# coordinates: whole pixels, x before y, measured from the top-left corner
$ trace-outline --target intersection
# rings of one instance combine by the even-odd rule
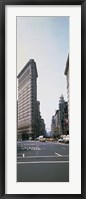
[[[20,182],[68,182],[69,180],[69,146],[70,145],[57,142],[48,142],[30,141],[21,141],[17,143],[17,181]]]

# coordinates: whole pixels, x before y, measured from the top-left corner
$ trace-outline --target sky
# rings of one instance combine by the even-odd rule
[[[30,59],[34,59],[35,63],[36,61],[38,75],[37,82],[37,100],[40,101],[40,107],[41,115],[44,120],[46,126],[46,130],[49,131],[51,130],[51,123],[52,117],[55,113],[55,112],[58,108],[60,95],[61,97],[62,93],[66,102],[67,100],[67,86],[66,77],[64,74],[67,58],[69,51],[69,17],[65,17],[63,16],[61,17],[57,16],[55,17],[17,17],[17,75],[22,69],[29,60]]]

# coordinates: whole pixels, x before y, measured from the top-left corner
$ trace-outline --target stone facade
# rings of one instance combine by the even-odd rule
[[[36,64],[34,60],[32,58],[25,66],[21,71],[18,76],[17,79],[18,77],[18,137],[22,137],[22,139],[28,139],[30,135],[35,134],[36,134],[37,130],[37,105],[36,107],[37,99],[37,79],[38,75],[37,73]]]
[[[64,74],[66,75],[67,83],[67,92],[68,104],[68,118],[69,116],[69,54],[67,60]]]
[[[69,134],[69,130],[68,117],[68,102],[65,101],[63,95],[62,95],[59,100],[59,110],[57,110],[56,109],[55,114],[56,115],[52,116],[51,129],[52,133],[53,132],[54,137],[59,137],[61,135],[65,134],[65,135]]]
[[[56,110],[55,114],[56,115],[52,116],[51,129],[52,133],[53,132],[54,137],[56,137],[60,135],[60,124],[59,126],[60,122],[59,110]]]

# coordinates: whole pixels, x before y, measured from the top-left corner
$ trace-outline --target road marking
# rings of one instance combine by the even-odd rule
[[[24,158],[42,158],[53,157],[57,157],[55,156],[27,156]],[[18,158],[22,158],[21,155],[20,157],[16,157]]]
[[[24,145],[21,149],[21,151],[24,150],[37,150],[35,151],[40,150],[42,149],[38,147],[24,147]]]
[[[69,163],[69,161],[38,161],[36,162],[17,162],[17,164],[39,164],[42,163],[40,164],[45,163]]]
[[[62,156],[62,155],[55,152],[56,155],[61,156]]]
[[[34,150],[42,150],[38,147],[29,147],[29,149]]]
[[[54,156],[25,156],[25,158],[49,158],[47,157],[52,158],[54,158],[52,157],[56,158],[55,154]],[[57,158],[62,157],[69,157],[69,155],[62,155]],[[17,159],[22,158],[20,155],[18,158],[17,156]]]

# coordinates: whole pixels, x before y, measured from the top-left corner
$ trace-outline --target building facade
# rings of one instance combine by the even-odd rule
[[[69,116],[69,56],[68,54],[66,65],[64,74],[66,75],[67,83],[67,92],[68,104],[68,118]]]
[[[59,110],[57,110],[56,109],[55,114],[56,115],[52,116],[51,129],[52,133],[53,132],[54,137],[58,137],[60,134],[60,127],[59,122],[60,124],[59,120],[60,122],[59,114]]]
[[[65,101],[63,95],[60,97],[59,104],[59,114],[60,118],[59,122],[61,134],[69,134],[69,128],[68,115],[68,102]]]
[[[63,134],[64,128],[64,101],[65,103],[64,99],[63,95],[62,95],[59,100],[59,112],[60,118],[59,122],[60,128],[61,133]]]
[[[37,77],[38,77],[36,65],[35,61],[32,58],[25,66],[18,75],[18,109],[18,138],[24,139],[28,139],[30,135],[35,135],[37,131],[37,105]]]
[[[40,108],[40,103],[41,102],[37,101],[37,136],[41,135],[45,135],[45,124],[43,119],[41,115]]]
[[[52,116],[51,126],[51,130],[53,133],[54,137],[59,137],[61,135],[65,135],[69,134],[69,129],[68,114],[68,102],[65,101],[63,95],[62,95],[59,100],[59,110],[57,110],[55,111],[55,115]]]
[[[67,135],[69,134],[69,125],[68,112],[68,102],[65,101],[64,104],[64,134]]]

